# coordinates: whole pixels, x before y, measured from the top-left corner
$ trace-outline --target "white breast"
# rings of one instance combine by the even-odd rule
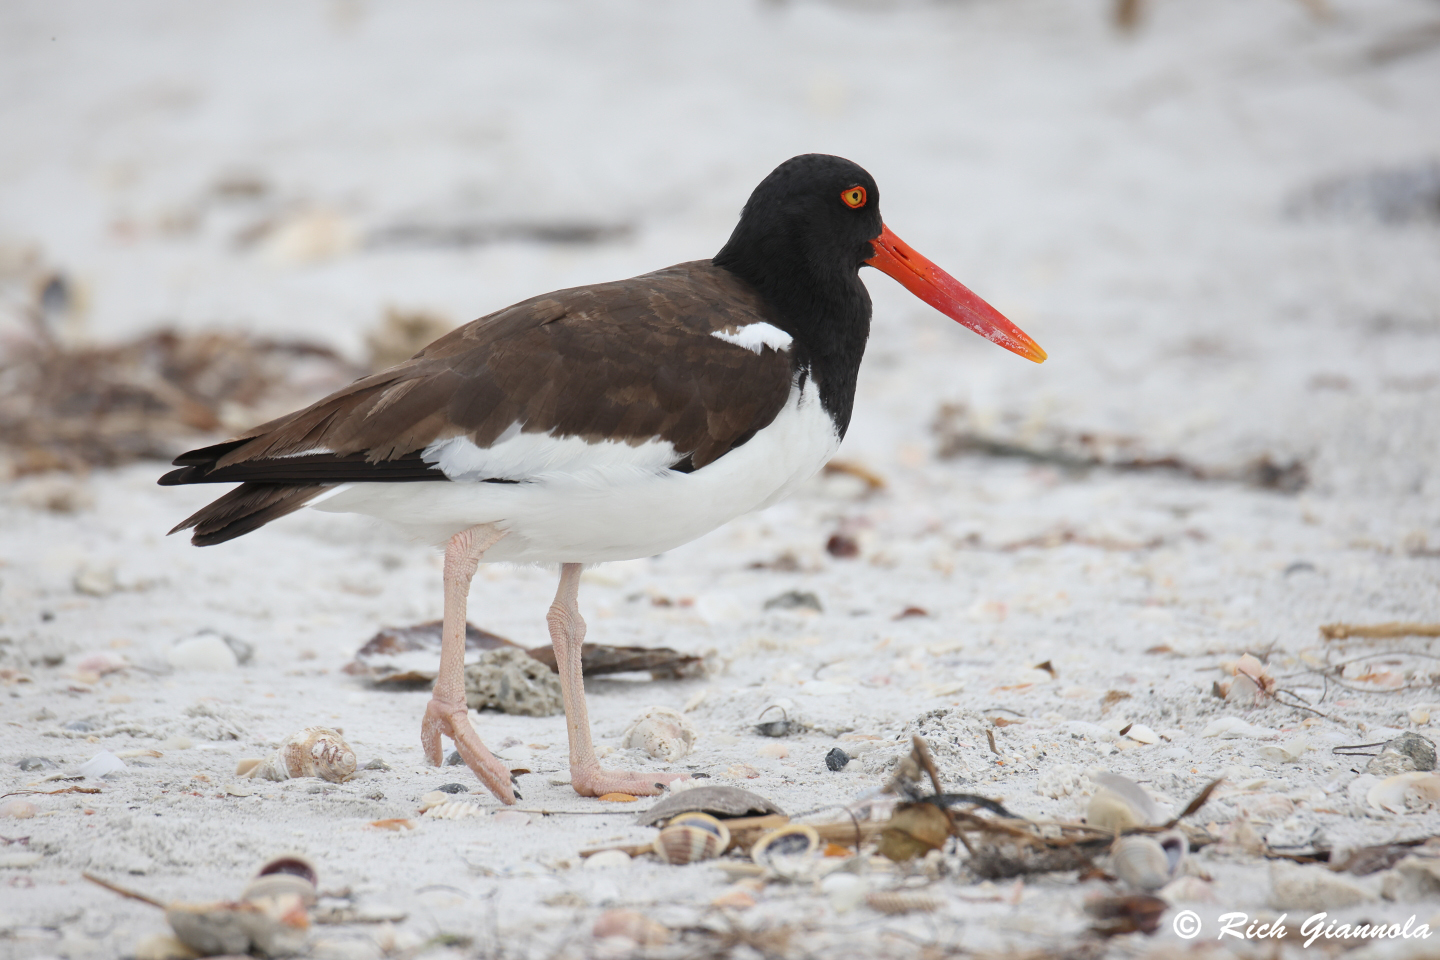
[[[439,463],[449,476],[522,478],[516,475],[521,464],[539,468],[518,483],[436,482],[347,484],[313,506],[323,511],[360,513],[393,522],[417,538],[439,543],[469,526],[495,522],[509,533],[485,556],[487,561],[592,563],[652,556],[698,538],[737,516],[770,505],[793,491],[832,458],[840,442],[832,421],[821,405],[812,380],[795,388],[773,422],[747,443],[688,475],[667,469],[676,458],[671,445],[655,440],[636,446],[516,433],[486,450],[450,441],[436,447]]]

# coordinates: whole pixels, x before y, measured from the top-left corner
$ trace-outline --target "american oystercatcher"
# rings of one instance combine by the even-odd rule
[[[467,323],[400,364],[357,381],[304,409],[257,427],[235,439],[182,454],[160,484],[241,483],[178,525],[201,547],[233,539],[303,507],[373,516],[444,548],[445,600],[440,671],[422,725],[422,745],[431,763],[442,762],[441,734],[453,739],[463,760],[501,801],[514,803],[510,773],[483,745],[469,719],[462,685],[467,593],[479,561],[559,564],[559,588],[548,615],[567,717],[573,787],[581,795],[653,794],[681,775],[611,771],[600,768],[591,742],[580,667],[585,626],[576,602],[583,565],[652,556],[691,541],[739,515],[774,504],[814,474],[835,454],[849,423],[873,308],[858,269],[873,265],[945,314],[1006,349],[1039,363],[1046,355],[1033,340],[968,289],[902,242],[881,221],[877,184],[863,168],[843,158],[812,153],[783,162],[754,189],[729,240],[713,259],[684,263],[631,279],[547,293]]]

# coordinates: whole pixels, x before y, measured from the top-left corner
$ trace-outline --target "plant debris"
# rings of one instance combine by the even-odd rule
[[[1413,636],[1432,637],[1440,637],[1440,623],[1389,622],[1367,625],[1353,624],[1338,622],[1324,625],[1319,628],[1322,637],[1327,640],[1340,640],[1354,638],[1379,639],[1389,639]]]

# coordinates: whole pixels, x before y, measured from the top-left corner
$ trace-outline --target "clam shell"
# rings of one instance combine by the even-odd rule
[[[660,831],[653,845],[655,851],[662,861],[674,865],[682,865],[719,857],[728,841],[729,835],[726,829],[723,836],[701,826],[686,823],[668,825]]]
[[[1172,878],[1184,854],[1185,841],[1177,835],[1168,835],[1162,838],[1146,836],[1129,836],[1118,839],[1111,847],[1112,869],[1121,880],[1136,891],[1147,893],[1163,888]]]
[[[297,856],[286,856],[273,859],[261,868],[242,894],[241,900],[252,901],[266,898],[277,899],[287,896],[298,896],[307,905],[312,905],[317,899],[317,885],[318,877],[314,868],[307,860]]]
[[[1154,803],[1140,786],[1127,778],[1106,772],[1094,774],[1093,779],[1096,789],[1087,806],[1086,821],[1091,826],[1119,833],[1129,829],[1154,823],[1160,819],[1159,812]]]
[[[679,712],[668,707],[652,706],[643,711],[624,733],[622,740],[623,748],[640,748],[653,758],[674,762],[687,755],[698,737],[698,733],[690,721]]]
[[[895,915],[913,912],[934,912],[942,906],[942,900],[934,895],[918,891],[896,890],[898,891],[876,891],[866,894],[864,899],[867,906],[883,914]]]
[[[1378,810],[1395,813],[1403,813],[1413,810],[1422,809],[1440,802],[1440,775],[1425,772],[1413,771],[1385,778],[1370,788],[1367,794],[1367,800],[1371,806]]]
[[[751,791],[729,785],[708,785],[692,787],[661,799],[637,816],[636,823],[640,825],[654,825],[683,813],[695,811],[708,813],[718,817],[739,817],[772,814],[784,815],[784,811],[769,800]]]
[[[357,764],[355,754],[337,731],[322,727],[310,727],[286,737],[277,750],[268,757],[261,760],[240,760],[236,772],[238,776],[276,781],[304,777],[318,777],[331,782],[343,782],[354,774]]]
[[[751,848],[751,857],[753,861],[775,875],[784,879],[795,880],[808,878],[814,871],[821,855],[821,844],[817,831],[810,826],[791,824],[763,834]]]

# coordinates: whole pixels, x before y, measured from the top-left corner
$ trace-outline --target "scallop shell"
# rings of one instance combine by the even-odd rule
[[[1413,771],[1385,778],[1370,788],[1367,794],[1367,800],[1371,806],[1378,810],[1395,813],[1401,813],[1425,808],[1440,802],[1440,775],[1425,772]]]
[[[335,729],[321,727],[310,727],[288,736],[274,753],[261,760],[240,760],[236,772],[238,776],[276,781],[304,777],[319,777],[331,782],[343,782],[354,774],[357,764],[354,752]]]
[[[813,874],[821,856],[821,844],[817,831],[810,826],[791,824],[763,834],[751,848],[751,857],[754,862],[780,878],[791,880],[807,879]]]
[[[730,833],[727,827],[717,819],[705,813],[691,812],[676,817],[662,829],[654,842],[654,850],[662,861],[670,864],[681,865],[718,857],[729,845]]]
[[[897,890],[893,891],[874,891],[865,895],[865,904],[880,913],[895,915],[913,912],[934,912],[942,906],[943,902],[938,896],[918,891]]]
[[[767,799],[751,791],[728,785],[707,785],[692,787],[663,798],[638,815],[635,822],[643,826],[654,825],[686,812],[699,811],[722,817],[739,817],[772,814],[785,815],[783,810]]]
[[[256,901],[264,899],[278,900],[287,896],[297,896],[307,905],[313,905],[317,898],[317,875],[312,865],[303,858],[292,856],[273,859],[263,867],[242,893],[241,900]]]
[[[1158,838],[1149,836],[1129,836],[1118,839],[1111,848],[1112,867],[1114,872],[1123,882],[1136,891],[1149,893],[1164,887],[1173,877],[1184,855],[1186,842],[1180,835],[1172,834]]]
[[[699,734],[687,718],[677,711],[667,707],[653,706],[644,710],[623,734],[622,747],[641,749],[654,758],[675,762],[689,753]]]

